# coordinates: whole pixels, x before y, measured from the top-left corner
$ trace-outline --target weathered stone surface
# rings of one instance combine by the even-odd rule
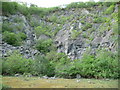
[[[53,37],[52,38],[53,39],[57,48],[57,51],[58,53],[63,52],[70,58],[73,60],[76,59],[81,59],[84,53],[86,52],[87,48],[90,48],[90,53],[92,54],[96,54],[96,50],[99,49],[105,48],[114,52],[116,51],[116,49],[115,47],[117,46],[114,40],[110,40],[111,36],[112,38],[113,31],[111,28],[108,32],[107,28],[104,32],[100,33],[99,28],[101,24],[99,23],[94,23],[92,26],[95,30],[88,32],[92,29],[90,28],[84,31],[82,31],[82,27],[85,26],[85,25],[81,23],[81,21],[85,21],[85,23],[93,23],[91,22],[92,18],[93,15],[94,17],[94,13],[97,13],[99,16],[101,13],[101,9],[90,11],[86,9],[83,9],[79,8],[77,9],[73,9],[68,11],[62,10],[58,12],[54,12],[54,13],[47,16],[48,19],[50,16],[58,14],[57,18],[60,19],[61,15],[63,17],[70,17],[70,20],[66,20],[62,27],[62,29],[58,31],[56,35]],[[2,54],[5,58],[7,56],[7,52],[13,52],[14,50],[18,50],[24,57],[29,58],[33,58],[34,60],[34,56],[40,53],[38,50],[32,48],[34,47],[31,46],[34,46],[36,42],[36,40],[41,40],[41,39],[45,40],[51,38],[48,36],[43,34],[38,37],[37,38],[34,32],[34,28],[31,26],[30,25],[29,21],[27,20],[25,16],[19,13],[18,14],[9,16],[10,17],[2,16],[3,21],[8,20],[6,21],[13,22],[16,17],[20,17],[22,21],[23,25],[22,29],[20,31],[24,31],[24,32],[27,36],[27,38],[23,43],[23,45],[15,47],[4,42],[0,42],[0,46],[2,46],[2,49],[0,48],[2,52]],[[59,23],[49,22],[43,18],[38,17],[40,16],[33,15],[33,16],[32,20],[37,22],[38,25],[42,23],[43,23],[47,26],[48,25],[52,25],[57,24],[57,26],[58,26],[62,25]],[[81,29],[82,33],[82,34],[78,34],[78,36],[73,40],[71,37],[73,30],[80,31]],[[21,24],[17,23],[14,23],[13,26],[18,26]],[[52,31],[53,31],[57,28],[53,26]],[[118,9],[116,5],[115,10],[116,13]],[[0,41],[2,38],[2,34],[0,34]],[[116,21],[113,19],[111,23],[113,23]],[[13,30],[14,32],[18,33],[19,31]],[[83,37],[83,32],[85,35],[86,33],[86,37]],[[83,14],[85,19],[79,17],[83,16]],[[1,18],[0,17],[0,22],[2,22]],[[92,37],[93,39],[89,38]],[[107,17],[107,15],[104,16]]]
[[[38,40],[45,40],[49,39],[49,37],[43,34],[39,36]]]

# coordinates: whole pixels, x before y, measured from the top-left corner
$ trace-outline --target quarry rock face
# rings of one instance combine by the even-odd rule
[[[106,28],[103,29],[107,29],[103,32],[100,32],[99,28],[106,24],[97,23],[93,24],[91,21],[91,19],[93,19],[91,15],[93,15],[98,11],[97,15],[101,14],[102,11],[98,9],[94,12],[96,10],[90,11],[89,11],[85,9],[73,9],[75,10],[62,11],[56,12],[49,15],[48,16],[50,19],[50,16],[54,15],[58,15],[58,19],[61,16],[69,16],[73,15],[73,18],[65,21],[64,25],[62,26],[61,30],[58,31],[55,36],[52,37],[57,48],[57,52],[60,53],[62,52],[66,54],[72,60],[77,59],[81,59],[83,55],[86,51],[89,47],[90,48],[90,52],[91,54],[95,54],[97,49],[101,49],[104,48],[110,51],[116,51],[117,46],[114,39],[113,41],[112,38],[113,30],[111,27],[109,30]],[[23,15],[19,13],[19,14],[12,15],[8,16],[10,17],[2,16],[3,23],[5,21],[13,22],[13,21],[16,17],[20,17],[22,20],[22,29],[19,31],[24,31],[24,32],[27,36],[27,38],[21,46],[14,46],[10,45],[5,42],[0,43],[0,49],[2,52],[3,57],[5,57],[7,56],[7,52],[12,52],[15,50],[19,50],[21,54],[22,54],[27,58],[34,58],[35,55],[40,53],[40,52],[32,47],[33,46],[35,45],[37,39],[38,40],[52,38],[48,36],[43,34],[41,35],[37,38],[36,34],[34,33],[34,29],[29,23],[30,21],[26,19],[27,18]],[[50,22],[46,21],[45,20],[38,17],[33,16],[33,20],[37,20],[38,23],[44,23],[47,25],[45,26],[54,24],[54,22]],[[92,27],[88,28],[84,31],[81,33],[78,32],[83,29],[81,28],[84,26],[86,26],[80,22],[84,20],[86,24],[88,22],[92,23]],[[77,37],[73,39],[72,38],[73,30],[75,30],[79,33]],[[78,17],[82,16],[84,15],[87,17],[84,19]],[[14,25],[12,26],[19,25],[21,24],[19,23],[14,23]],[[94,31],[90,31],[93,27],[95,29]],[[114,12],[117,12],[117,7],[116,7]],[[112,24],[114,24],[114,20],[111,20]],[[54,26],[53,31],[55,28]],[[1,19],[0,22],[2,22]],[[16,32],[16,30],[13,31]],[[105,26],[108,27],[110,26]],[[0,36],[1,38],[1,33]],[[2,49],[1,47],[2,45]],[[58,25],[59,27],[59,24]]]

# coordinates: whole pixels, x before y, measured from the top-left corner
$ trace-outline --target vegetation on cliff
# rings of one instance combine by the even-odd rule
[[[108,2],[104,3],[100,2],[94,3],[96,2],[88,2],[84,3],[80,2],[76,3],[72,3],[68,5],[66,5],[66,8],[55,7],[53,8],[42,8],[35,6],[37,5],[32,5],[28,7],[24,4],[19,4],[15,2],[3,2],[2,5],[2,10],[3,16],[7,16],[8,17],[11,15],[21,14],[25,16],[31,28],[33,28],[33,32],[31,33],[35,33],[37,39],[34,44],[31,48],[37,49],[41,54],[37,55],[35,55],[35,59],[33,60],[30,58],[28,59],[24,57],[23,56],[19,51],[12,53],[8,52],[8,56],[2,58],[2,74],[5,75],[13,75],[17,73],[23,74],[25,73],[29,73],[36,76],[41,76],[45,75],[50,76],[54,76],[68,78],[75,78],[77,74],[78,74],[85,78],[115,78],[115,79],[120,77],[119,74],[120,69],[118,66],[118,55],[116,51],[114,52],[111,51],[106,49],[106,47],[102,48],[97,48],[95,54],[91,54],[89,50],[83,53],[83,57],[81,59],[77,59],[71,60],[65,53],[61,52],[57,52],[58,47],[56,45],[55,47],[55,42],[54,40],[56,36],[57,33],[64,28],[70,31],[70,27],[65,27],[66,23],[71,23],[69,24],[74,26],[73,27],[73,29],[70,33],[70,40],[75,40],[79,37],[82,37],[85,42],[90,44],[91,45],[95,37],[96,32],[98,36],[102,36],[111,30],[111,34],[110,40],[115,42],[114,43],[113,47],[117,47],[117,43],[118,27],[117,25],[118,21],[118,12],[114,12],[117,4],[113,2]],[[24,26],[25,26],[23,22],[24,21],[21,17],[17,17],[12,21],[7,20],[3,21],[2,29],[3,41],[13,46],[18,46],[23,45],[27,38],[27,35],[24,30]],[[87,10],[93,13],[91,14],[87,14],[75,16],[75,14],[71,15],[61,14],[61,12],[69,11],[76,11],[80,9],[84,11],[82,12],[89,13]],[[48,39],[44,40],[45,39],[39,39],[40,34],[41,35],[45,35]],[[75,25],[76,25],[77,21],[80,21],[82,27],[79,26],[79,28],[73,25]],[[39,19],[44,21],[39,22],[33,17],[38,17]]]

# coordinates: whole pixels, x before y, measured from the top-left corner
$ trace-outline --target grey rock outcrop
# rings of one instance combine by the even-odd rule
[[[93,17],[95,16],[94,13],[99,15],[99,17],[102,13],[102,9],[96,9],[91,11],[84,8],[85,9],[79,8],[75,8],[77,9],[67,10],[62,10],[48,15],[45,17],[49,18],[52,16],[57,15],[57,18],[60,19],[60,17],[69,17],[70,19],[65,21],[67,22],[63,24],[61,29],[56,33],[54,37],[50,37],[44,34],[39,35],[38,38],[34,32],[34,27],[31,26],[29,22],[31,22],[25,18],[27,17],[19,13],[15,15],[10,15],[9,17],[3,16],[2,16],[3,21],[6,21],[12,22],[14,23],[12,26],[22,25],[22,29],[21,27],[20,32],[22,31],[27,35],[27,39],[24,41],[23,45],[15,47],[4,42],[0,43],[0,50],[2,51],[2,55],[5,57],[7,56],[7,52],[12,52],[15,50],[17,50],[27,58],[34,58],[35,55],[41,53],[37,50],[32,47],[36,44],[36,40],[40,40],[42,39],[46,40],[47,39],[52,38],[57,48],[57,52],[60,53],[62,52],[66,54],[72,60],[77,59],[81,59],[83,55],[89,47],[91,55],[92,54],[96,54],[96,50],[104,48],[113,52],[117,51],[117,42],[116,44],[115,40],[112,40],[113,36],[112,37],[113,32],[113,28],[109,28],[105,28],[105,30],[100,31],[99,28],[108,24],[106,23],[103,24],[99,23],[94,23],[93,25],[92,19],[94,19]],[[37,22],[38,26],[40,23],[44,23],[47,27],[47,25],[52,25],[56,24],[55,28],[54,26],[52,29],[53,32],[56,28],[56,26],[59,27],[60,25],[60,23],[49,22],[43,18],[44,19],[39,18],[39,16],[37,16],[33,15],[33,19],[32,20]],[[82,28],[83,27],[86,25],[82,24],[82,20],[83,21],[86,23],[91,23],[92,25],[92,27],[87,29],[82,31]],[[72,34],[75,29],[78,34],[75,39],[72,39],[71,36]],[[18,18],[16,17],[20,17],[22,24],[15,22],[15,18]],[[112,23],[110,24],[114,24],[116,20],[112,19]],[[116,5],[114,13],[115,11],[116,13],[118,9]],[[16,33],[20,31],[12,30]],[[92,31],[92,29],[94,29],[97,31]],[[105,17],[107,17],[107,15],[102,16]],[[0,33],[0,39],[2,38]],[[81,31],[83,32],[79,33],[79,31]],[[80,17],[83,16],[84,14],[84,17]],[[2,20],[0,20],[1,23],[2,21]],[[113,37],[117,37],[117,34],[116,36]],[[107,26],[109,27],[109,25]],[[1,47],[2,45],[2,49]]]

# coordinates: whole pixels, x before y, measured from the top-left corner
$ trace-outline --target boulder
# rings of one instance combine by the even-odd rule
[[[16,74],[13,76],[18,77],[20,76],[20,74]]]

